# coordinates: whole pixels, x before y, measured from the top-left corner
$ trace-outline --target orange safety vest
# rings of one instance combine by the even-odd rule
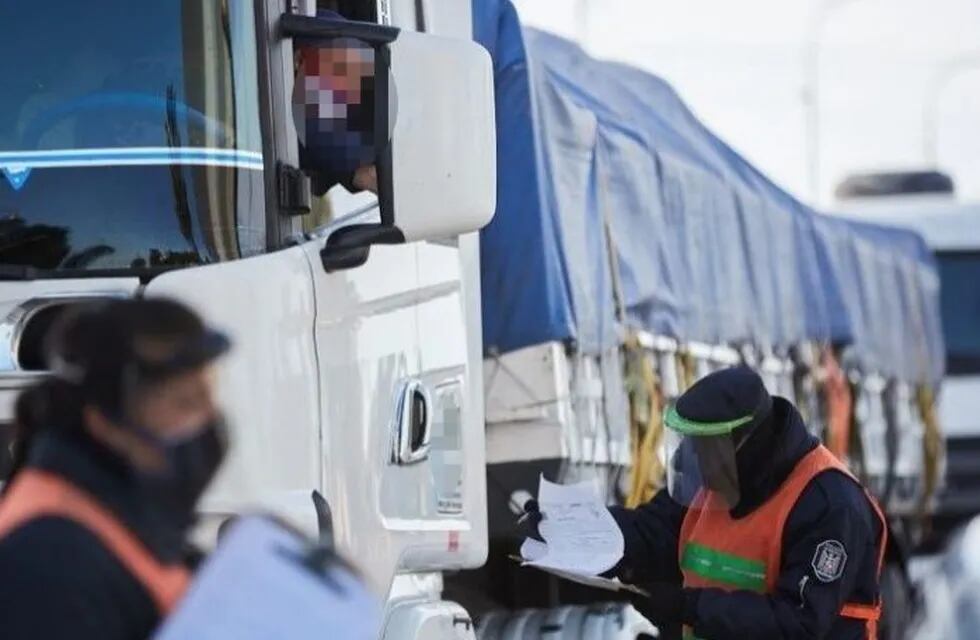
[[[850,438],[850,431],[853,409],[853,399],[846,375],[831,351],[827,348],[822,357],[822,361],[826,374],[824,389],[827,413],[827,447],[838,459],[845,460],[849,452]]]
[[[710,492],[699,494],[684,518],[679,539],[679,554],[684,586],[696,588],[709,587],[731,590],[749,590],[761,593],[773,593],[780,571],[784,525],[799,497],[813,478],[823,471],[834,469],[853,477],[840,461],[822,444],[800,460],[776,493],[758,508],[743,518],[733,519],[720,497]],[[880,598],[875,604],[845,603],[839,616],[866,620],[868,640],[876,640],[881,608]],[[880,578],[887,538],[886,519],[872,496],[867,496],[881,523],[882,529],[877,570]],[[692,629],[685,628],[685,638],[694,638]]]
[[[148,592],[162,617],[171,611],[184,593],[190,581],[190,572],[182,565],[167,565],[160,563],[129,529],[95,499],[66,480],[52,473],[33,469],[25,469],[15,476],[0,504],[0,539],[29,521],[46,516],[62,517],[74,521],[94,534],[104,545]]]

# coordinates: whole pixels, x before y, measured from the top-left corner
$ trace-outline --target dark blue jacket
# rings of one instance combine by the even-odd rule
[[[41,640],[67,638],[82,640],[141,640],[149,637],[161,620],[149,593],[92,532],[75,522],[61,517],[47,516],[27,522],[0,539],[0,638],[7,640]],[[131,482],[124,467],[110,454],[93,443],[66,435],[42,434],[32,447],[27,466],[59,474],[96,498],[127,526],[160,561],[169,562],[192,559],[184,537],[185,523],[164,522],[140,496]]]
[[[686,591],[686,611],[693,612],[695,636],[712,640],[816,640],[820,639],[857,640],[865,638],[864,622],[840,618],[838,613],[845,602],[873,603],[878,593],[877,562],[881,525],[863,490],[854,480],[835,470],[820,473],[805,489],[787,520],[783,534],[781,570],[775,592],[769,596],[747,591],[726,592],[718,589],[694,589]],[[741,499],[731,515],[736,518],[750,513],[776,491],[800,459],[818,445],[817,439],[808,432],[797,410],[787,401],[778,397],[774,399],[772,419],[739,450],[737,458]],[[614,507],[611,511],[623,532],[626,544],[624,560],[615,571],[621,578],[638,583],[656,581],[681,583],[678,555],[678,537],[686,509],[673,501],[663,489],[648,503],[634,510]],[[848,554],[841,577],[828,582],[818,579],[812,566],[820,544],[828,539],[840,542]]]

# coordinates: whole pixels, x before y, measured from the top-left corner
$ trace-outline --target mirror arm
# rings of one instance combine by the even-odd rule
[[[320,252],[321,260],[324,269],[327,273],[359,267],[367,261],[371,246],[377,244],[400,244],[405,242],[404,236],[399,229],[381,224],[356,224],[338,229],[328,237],[324,247]]]
[[[281,38],[306,38],[310,39],[348,37],[357,39],[376,44],[387,44],[393,42],[398,36],[399,32],[398,28],[364,22],[337,20],[325,18],[318,18],[290,13],[284,13],[279,20],[279,33]]]

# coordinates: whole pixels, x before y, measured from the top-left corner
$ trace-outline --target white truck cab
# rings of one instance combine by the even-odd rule
[[[314,535],[330,536],[379,592],[390,595],[385,639],[473,638],[473,624],[461,606],[441,601],[441,570],[479,567],[487,553],[478,231],[494,214],[495,162],[492,73],[488,54],[472,41],[468,1],[362,2],[375,24],[316,17],[317,3],[280,0],[167,2],[142,5],[109,0],[101,3],[18,3],[0,8],[0,59],[31,61],[5,73],[11,85],[0,101],[0,424],[9,425],[17,391],[45,372],[40,344],[53,319],[73,303],[110,296],[166,296],[182,300],[232,336],[236,348],[220,367],[220,390],[234,438],[230,457],[202,505],[205,538],[235,514],[269,508]],[[318,198],[303,170],[294,109],[295,45],[341,47],[372,48],[377,192],[351,195],[338,186]]]
[[[920,233],[935,254],[940,277],[942,322],[946,349],[946,371],[939,398],[938,415],[946,441],[946,485],[941,495],[936,515],[939,525],[945,529],[980,510],[980,365],[980,203],[960,203],[950,194],[925,193],[844,199],[839,205],[840,212],[872,222],[908,228]]]

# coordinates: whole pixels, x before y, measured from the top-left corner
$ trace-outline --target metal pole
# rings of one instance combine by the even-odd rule
[[[930,77],[927,82],[923,100],[922,124],[923,128],[923,154],[926,161],[931,167],[938,167],[939,121],[938,115],[941,96],[954,79],[967,72],[980,70],[980,50],[951,58],[942,62]]]
[[[579,43],[582,48],[588,50],[590,5],[589,0],[575,0],[576,5],[575,9],[577,38]]]
[[[807,25],[804,47],[803,58],[805,81],[803,96],[806,109],[806,139],[808,176],[811,202],[815,206],[820,205],[821,135],[820,104],[820,47],[823,33],[833,13],[838,9],[857,0],[819,0]]]

